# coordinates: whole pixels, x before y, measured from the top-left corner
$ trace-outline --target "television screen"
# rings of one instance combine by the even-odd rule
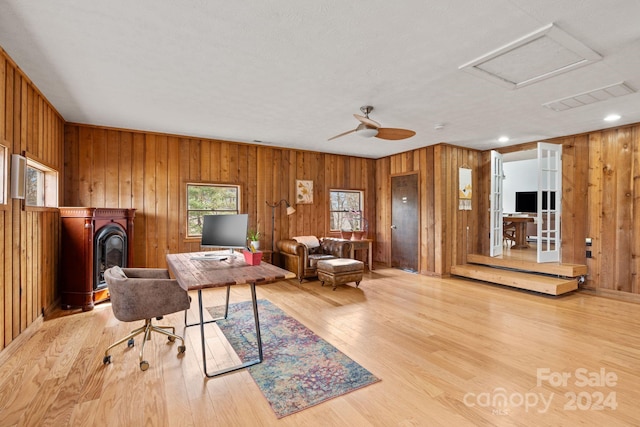
[[[204,215],[201,243],[201,247],[213,247],[229,249],[240,248],[247,248],[248,214],[235,214],[233,215]]]
[[[526,192],[515,192],[515,210],[518,212],[533,213],[537,212],[537,191],[528,191]],[[546,211],[548,205],[547,196],[549,196],[551,200],[551,209],[555,211],[555,191],[549,192],[542,192],[542,209]]]

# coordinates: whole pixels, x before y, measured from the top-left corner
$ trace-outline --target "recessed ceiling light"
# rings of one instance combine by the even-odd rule
[[[610,122],[616,121],[620,119],[621,117],[620,115],[616,114],[610,114],[604,118],[605,121]]]
[[[509,141],[509,138],[506,136],[501,136],[498,140],[499,142],[504,143]]]

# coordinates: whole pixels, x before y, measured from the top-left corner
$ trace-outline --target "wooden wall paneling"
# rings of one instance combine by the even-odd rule
[[[18,219],[18,226],[14,235],[14,244],[18,244],[18,252],[15,259],[19,264],[19,268],[14,269],[14,272],[18,274],[14,276],[14,308],[15,312],[14,319],[16,323],[14,326],[14,337],[20,334],[26,327],[26,298],[21,297],[21,291],[27,276],[27,216],[25,211],[21,208],[22,202],[14,203],[14,223],[16,218]],[[27,137],[29,125],[28,94],[28,85],[25,79],[21,77],[19,83],[20,85],[19,124],[16,128],[18,134],[14,141],[14,150],[18,142],[18,153],[22,153],[26,151],[27,145]]]
[[[53,302],[55,277],[50,277],[57,270],[51,266],[51,258],[56,256],[58,240],[57,230],[49,227],[48,215],[52,211],[24,210],[22,201],[11,199],[0,210],[0,255],[3,259],[0,263],[0,350],[7,346],[39,316],[43,307]],[[63,177],[61,118],[8,56],[0,48],[0,142],[7,146],[9,154],[22,154],[26,152],[49,165],[59,169],[61,181]],[[48,247],[55,247],[49,252]]]
[[[79,175],[79,188],[77,192],[77,199],[70,203],[71,206],[91,206],[92,200],[92,194],[93,190],[92,185],[93,178],[92,177],[93,165],[92,165],[94,154],[93,152],[94,148],[93,140],[94,136],[94,129],[81,127],[79,132],[80,136],[79,147],[79,165],[78,169]]]
[[[446,237],[444,233],[445,231],[443,224],[444,217],[442,209],[445,202],[445,197],[442,179],[446,169],[444,159],[443,150],[443,146],[439,145],[434,148],[434,217],[436,220],[436,226],[434,232],[434,238],[433,247],[435,252],[433,273],[441,274],[444,260],[442,250],[442,243]]]
[[[585,238],[591,236],[587,236],[589,214],[591,209],[588,204],[589,180],[589,152],[588,139],[586,135],[573,137],[571,142],[573,153],[573,157],[571,161],[568,175],[573,179],[569,181],[563,180],[563,219],[565,203],[571,215],[568,222],[566,219],[562,222],[563,248],[562,254],[563,262],[581,264],[585,264],[586,256]],[[569,221],[572,227],[565,232],[565,227]],[[568,251],[565,251],[564,239],[569,240],[567,243]],[[566,204],[564,186],[568,187]]]
[[[113,130],[106,130],[105,157],[101,160],[105,163],[104,172],[104,187],[105,195],[103,205],[96,205],[99,207],[117,208],[119,203],[120,195],[119,185],[120,181],[120,173],[121,169],[120,160],[122,156],[120,152],[120,138],[121,132],[117,132]]]
[[[433,252],[430,249],[430,242],[432,238],[430,240],[429,231],[427,226],[429,213],[428,206],[428,194],[427,181],[429,173],[429,169],[427,166],[426,149],[418,149],[415,154],[413,163],[411,165],[411,169],[418,172],[419,215],[417,220],[419,221],[419,238],[418,242],[419,246],[419,272],[422,274],[428,274],[429,270],[433,266],[433,262],[429,258],[429,254]]]
[[[211,175],[212,171],[212,163],[215,165],[219,158],[219,149],[217,153],[212,152],[212,147],[213,143],[202,141],[200,145],[200,153],[199,157],[200,163],[201,177],[200,177],[203,182],[207,182],[212,181]],[[220,146],[216,144],[218,147]],[[215,158],[211,157],[215,156]]]
[[[256,199],[256,223],[257,229],[261,234],[261,248],[267,250],[271,250],[270,240],[271,214],[271,210],[266,204],[267,201],[271,202],[268,197],[267,192],[266,178],[267,168],[262,163],[265,149],[257,145],[253,151],[255,160],[251,163],[255,165],[255,186],[253,191]]]
[[[579,224],[576,224],[576,216],[574,199],[573,195],[575,191],[579,191],[575,181],[575,173],[577,169],[575,165],[576,161],[576,147],[573,138],[568,138],[563,141],[562,148],[562,183],[561,240],[562,249],[561,253],[562,261],[575,258],[575,246],[571,243],[581,235],[576,233],[579,228]]]
[[[14,138],[13,127],[14,129],[14,90],[15,86],[14,77],[14,69],[7,64],[5,75],[5,97],[4,128],[4,140],[13,142]]]
[[[6,79],[7,62],[3,55],[0,55],[0,141],[4,141],[6,138],[6,95],[7,77]],[[0,339],[0,345],[3,343]]]
[[[310,153],[312,165],[312,172],[310,179],[314,181],[314,203],[315,209],[314,213],[313,224],[309,230],[310,234],[322,236],[329,236],[328,216],[329,202],[328,200],[329,194],[326,188],[324,162],[325,156],[324,154],[312,152]]]
[[[444,145],[442,155],[444,155],[443,170],[444,175],[442,176],[443,184],[443,206],[442,204],[443,215],[441,225],[443,229],[443,233],[441,242],[442,260],[440,275],[448,274],[452,259],[452,251],[457,249],[457,244],[456,225],[458,222],[458,211],[453,209],[453,198],[457,199],[457,171],[458,163],[455,149],[452,146]],[[454,178],[454,169],[456,175]]]
[[[75,126],[66,126],[64,129],[64,167],[65,173],[60,178],[60,182],[64,182],[64,190],[62,194],[63,199],[61,203],[62,206],[68,206],[75,205],[78,194],[79,185],[78,181],[80,173],[79,168],[79,137],[80,129]]]
[[[368,230],[367,237],[371,238],[375,236],[374,234],[377,227],[376,214],[375,216],[376,208],[376,201],[377,197],[376,188],[376,177],[375,166],[376,162],[372,159],[366,160],[367,179],[365,188],[367,189],[366,198],[366,217],[368,221]],[[377,244],[375,237],[374,239],[373,247]],[[328,217],[327,218],[326,223],[328,228],[329,226]],[[328,207],[327,209],[327,217],[328,213]],[[375,247],[373,251],[375,254]],[[327,198],[328,196],[328,190],[327,192]]]
[[[265,147],[259,146],[256,152],[257,162],[256,160],[257,179],[256,184],[257,204],[258,208],[257,213],[259,218],[263,218],[263,227],[261,230],[263,240],[260,242],[264,244],[266,249],[271,250],[272,235],[271,226],[271,222],[272,208],[268,207],[266,203],[272,204],[274,201],[272,196],[270,183],[272,179],[272,175],[276,174],[275,170],[271,169],[272,165],[273,149]],[[278,171],[282,174],[287,174],[287,171]]]
[[[183,237],[183,233],[180,221],[183,209],[180,204],[182,199],[181,196],[182,180],[180,174],[180,140],[176,137],[171,136],[167,140],[167,226],[168,230],[167,243],[167,249],[168,253],[177,253],[181,252]],[[166,261],[165,259],[161,265],[165,265]],[[134,229],[134,240],[135,238],[135,227]]]
[[[10,216],[7,210],[0,210],[0,222],[3,226],[0,230],[0,256],[2,261],[0,261],[0,279],[2,279],[2,286],[0,286],[0,351],[5,347],[5,343],[6,329],[5,331],[7,308],[6,303],[8,302],[6,292],[10,288],[11,272],[11,259],[10,252],[5,250],[11,246],[10,235],[7,231],[11,229],[10,224]]]
[[[601,227],[602,207],[602,173],[601,142],[602,136],[600,132],[594,132],[589,135],[588,145],[589,147],[589,180],[588,203],[588,219],[589,217],[588,229],[592,238],[592,258],[586,259],[586,264],[588,268],[588,273],[586,286],[596,288],[600,282],[600,270],[602,250],[602,240],[600,232]]]
[[[633,126],[631,142],[632,144],[632,157],[631,176],[633,180],[632,185],[632,210],[633,216],[631,221],[633,225],[632,230],[632,245],[631,252],[632,258],[631,273],[632,277],[631,292],[636,294],[640,294],[640,233],[639,229],[640,225],[640,126]]]
[[[632,194],[633,183],[632,172],[632,155],[631,128],[625,127],[612,132],[616,151],[616,188],[615,215],[616,229],[615,238],[616,244],[615,248],[616,258],[615,271],[613,281],[616,290],[627,292],[631,292],[632,280],[631,276],[633,227],[631,222],[633,201]]]
[[[168,145],[167,136],[163,135],[158,135],[155,140],[156,150],[155,175],[156,184],[155,201],[156,212],[157,248],[156,259],[149,264],[159,267],[165,267],[166,263],[166,255],[168,252],[168,237],[169,233],[168,228],[168,211],[169,195],[168,190],[169,186],[168,181]]]
[[[390,215],[389,211],[390,197],[390,169],[391,157],[386,157],[375,161],[375,191],[376,195],[375,200],[375,220],[376,226],[373,230],[375,243],[373,257],[375,261],[388,265],[390,260],[390,254],[389,245],[390,239],[389,235],[390,231]]]
[[[106,206],[106,188],[108,176],[106,172],[108,152],[108,145],[107,130],[105,129],[99,128],[94,131],[94,145],[92,161],[92,175],[91,184],[92,192],[89,206],[104,207]]]
[[[133,133],[132,138],[132,167],[131,171],[132,187],[132,208],[136,209],[134,220],[134,240],[133,244],[134,250],[134,267],[146,267],[147,236],[146,223],[147,215],[145,211],[145,179],[146,175],[145,170],[145,135],[141,133]]]
[[[600,286],[607,289],[615,289],[616,284],[614,282],[615,276],[614,272],[615,267],[616,255],[613,249],[616,247],[616,218],[615,213],[616,207],[617,165],[615,164],[617,156],[615,142],[614,138],[615,134],[610,131],[602,131],[602,160],[603,164],[602,173],[602,190],[601,243],[602,247],[607,249],[602,251],[600,256],[601,260],[601,265]]]
[[[462,211],[458,209],[459,191],[459,168],[464,167],[470,167],[466,160],[465,154],[467,150],[460,147],[451,146],[449,151],[451,160],[449,163],[449,169],[447,177],[447,194],[449,198],[446,209],[452,214],[446,217],[451,219],[450,229],[451,231],[451,245],[445,245],[447,255],[445,263],[446,267],[445,273],[448,275],[450,271],[449,267],[453,264],[460,264],[466,251],[464,243],[464,228],[468,222],[466,220],[468,211]]]
[[[113,202],[115,207],[126,209],[134,208],[132,205],[132,201],[133,185],[132,187],[133,136],[131,132],[122,132],[117,135],[119,144],[118,151],[119,155],[118,164],[117,200]],[[134,228],[134,241],[135,239],[135,226]],[[175,157],[177,160],[177,152]]]
[[[156,189],[157,183],[155,174],[156,170],[156,134],[145,134],[145,154],[144,158],[145,176],[144,194],[143,198],[144,202],[143,209],[146,219],[146,257],[144,261],[144,266],[152,267],[156,265],[155,263],[158,258],[158,243],[157,224],[158,220],[156,208]]]

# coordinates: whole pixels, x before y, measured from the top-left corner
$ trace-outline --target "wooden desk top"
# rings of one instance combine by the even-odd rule
[[[503,221],[508,222],[534,222],[535,218],[536,217],[524,216],[503,216]]]
[[[267,283],[279,280],[294,278],[296,274],[264,262],[256,266],[251,266],[244,261],[243,255],[238,253],[223,261],[190,259],[205,254],[200,252],[190,253],[168,254],[166,258],[169,267],[182,287],[191,290],[219,287],[252,283]]]

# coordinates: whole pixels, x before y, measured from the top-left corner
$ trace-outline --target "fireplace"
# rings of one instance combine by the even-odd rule
[[[104,277],[104,271],[109,268],[114,266],[127,267],[127,234],[125,229],[115,222],[101,228],[96,234],[94,240],[94,269],[93,291],[107,287]]]
[[[132,265],[133,257],[133,222],[135,209],[121,209],[82,207],[60,207],[61,232],[60,283],[62,308],[69,309],[80,306],[84,311],[93,309],[95,304],[109,299],[108,288],[104,279],[104,271],[113,266],[127,267]]]

